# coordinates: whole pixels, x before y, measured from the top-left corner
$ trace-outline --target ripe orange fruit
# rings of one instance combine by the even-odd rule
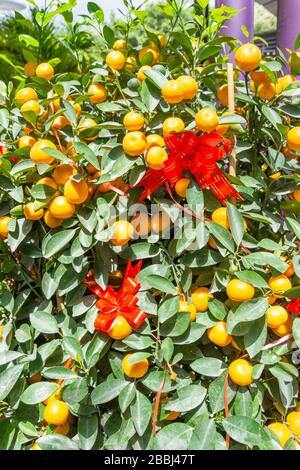
[[[230,334],[228,334],[226,330],[227,326],[226,322],[220,321],[213,327],[209,329],[207,333],[208,335],[209,340],[216,345],[221,347],[225,347],[228,345],[232,342],[232,338]]]
[[[52,128],[55,129],[62,129],[67,126],[71,124],[69,120],[64,116],[63,115],[55,118],[52,123]]]
[[[55,228],[59,227],[62,223],[63,222],[62,219],[58,219],[54,217],[53,216],[49,210],[48,210],[46,211],[45,212],[44,217],[43,219],[46,225],[50,228]]]
[[[164,147],[165,145],[164,139],[158,134],[151,134],[147,136],[146,135],[147,147],[149,149],[157,146],[161,147]]]
[[[282,307],[278,305],[274,306],[270,306],[266,313],[267,317],[268,325],[271,328],[277,328],[288,320],[288,312]]]
[[[122,69],[123,69],[124,66],[126,61],[125,57],[122,52],[114,50],[114,51],[109,52],[106,57],[106,64],[111,68],[118,71]]]
[[[276,93],[276,87],[274,83],[268,82],[264,82],[266,83],[261,83],[258,87],[257,92],[258,96],[262,99],[268,101],[272,100],[275,97]]]
[[[242,302],[247,300],[251,300],[254,296],[255,294],[255,290],[253,286],[249,283],[242,281],[238,279],[234,279],[229,282],[229,283],[226,290],[228,297],[232,300],[236,302]]]
[[[104,102],[106,100],[107,96],[107,91],[105,87],[100,83],[94,83],[89,86],[88,90],[88,94],[90,94],[91,95],[89,99],[91,103],[95,103],[95,104]]]
[[[300,152],[300,127],[294,127],[288,132],[287,139],[287,145],[289,150],[294,150],[292,151]]]
[[[289,261],[288,264],[289,267],[288,267],[287,271],[283,273],[287,278],[292,277],[295,273],[295,271],[294,266],[292,261]]]
[[[75,205],[71,203],[67,200],[65,196],[58,196],[53,199],[52,200],[49,205],[49,210],[52,216],[58,219],[68,219],[72,217],[74,215],[75,211]]]
[[[69,100],[72,105],[75,111],[77,118],[79,118],[82,110],[81,105],[78,103],[73,102],[75,101]]]
[[[146,156],[146,160],[148,167],[154,170],[159,170],[164,167],[164,162],[168,160],[168,155],[166,151],[162,148],[157,146],[158,147],[151,147],[147,152]]]
[[[0,234],[1,238],[6,239],[8,236],[9,232],[8,225],[11,219],[11,217],[7,216],[1,216],[0,219]]]
[[[36,69],[36,76],[47,80],[51,80],[53,77],[55,73],[54,69],[51,64],[47,63],[42,63],[38,65]]]
[[[285,291],[292,288],[292,286],[291,282],[284,274],[280,274],[280,275],[273,277],[269,279],[269,285],[272,291],[277,294]]]
[[[295,160],[299,158],[298,155],[291,150],[287,147],[284,147],[283,151],[284,155],[288,158],[295,159]]]
[[[198,287],[192,294],[192,302],[195,306],[197,310],[197,312],[201,312],[203,313],[207,311],[208,309],[208,305],[209,299],[213,298],[213,295],[209,293],[209,289],[205,287]]]
[[[69,432],[70,426],[68,421],[67,420],[64,424],[57,426],[54,432],[56,433],[54,434],[59,434],[67,436]]]
[[[298,202],[300,202],[300,190],[298,190],[293,193],[294,199]]]
[[[15,100],[17,104],[21,105],[27,102],[28,101],[36,101],[38,100],[38,96],[34,89],[33,89],[29,87],[25,87],[17,92],[15,96]]]
[[[235,56],[235,60],[237,64],[240,69],[246,72],[250,72],[256,69],[259,65],[262,59],[262,55],[260,50],[255,44],[248,43],[238,48]]]
[[[188,75],[183,75],[179,77],[178,77],[176,81],[180,84],[183,89],[183,99],[185,100],[189,100],[193,99],[196,95],[198,90],[198,85],[195,79],[192,77]]]
[[[139,156],[145,152],[147,148],[147,143],[145,135],[142,132],[138,131],[134,131],[127,134],[126,134],[124,138],[122,143],[124,151],[127,155],[134,156]]]
[[[147,77],[146,76],[144,73],[145,70],[151,70],[152,68],[152,67],[148,65],[143,65],[145,66],[140,67],[139,71],[138,69],[137,78],[138,80],[142,81],[146,80]]]
[[[36,63],[28,61],[24,66],[24,72],[26,76],[31,77],[35,75],[36,73],[37,64],[34,64]]]
[[[89,194],[89,190],[87,182],[83,179],[82,178],[79,182],[74,180],[71,179],[67,180],[64,186],[64,194],[66,198],[70,203],[75,204],[81,204],[87,200]]]
[[[167,213],[163,212],[157,212],[152,216],[151,221],[151,229],[152,233],[156,233],[157,234],[163,232],[165,232],[170,226],[172,221],[171,220]]]
[[[279,84],[283,92],[289,85],[296,81],[296,77],[292,75],[286,75],[284,76],[279,78],[278,81]]]
[[[213,110],[209,108],[204,108],[198,112],[195,117],[196,124],[198,128],[199,129],[204,132],[210,132],[215,131],[219,123],[219,119],[217,113]]]
[[[31,112],[35,114],[37,117],[40,113],[40,106],[38,102],[34,100],[29,100],[21,106],[21,113]],[[29,120],[28,118],[27,120]]]
[[[34,138],[28,135],[25,135],[20,138],[18,142],[18,148],[21,149],[27,147],[32,147],[36,141]]]
[[[116,40],[113,45],[113,49],[118,51],[122,51],[126,50],[127,46],[127,44],[125,40],[121,39],[117,40]]]
[[[137,67],[137,63],[135,58],[134,56],[131,56],[127,57],[125,65],[125,70],[133,72],[136,68]]]
[[[167,103],[174,104],[180,103],[184,98],[184,86],[177,80],[170,80],[166,82],[165,82],[162,88],[162,95],[164,99]]]
[[[269,81],[269,79],[267,75],[263,70],[259,69],[258,70],[252,71],[250,74],[251,78],[253,82],[259,84]]]
[[[132,329],[129,324],[125,318],[119,315],[118,315],[108,333],[110,337],[116,340],[121,340],[125,338],[131,334],[132,333]],[[97,318],[95,322],[95,328],[96,326]]]
[[[179,302],[179,307],[178,312],[180,313],[185,312],[189,312],[190,314],[190,322],[194,321],[196,319],[197,311],[195,306],[193,303],[189,303],[185,301],[181,300]]]
[[[163,123],[163,130],[164,136],[166,136],[172,133],[175,133],[184,131],[185,127],[185,125],[181,118],[175,117],[168,117]]]
[[[191,179],[189,178],[181,178],[175,185],[175,190],[177,194],[178,195],[183,198],[185,198],[188,187],[191,182]]]
[[[300,412],[295,412],[295,411],[288,414],[286,420],[288,427],[293,434],[297,436],[300,436]]]
[[[166,416],[165,420],[168,421],[173,421],[177,419],[179,416],[180,418],[181,413],[176,411],[170,411],[168,415]]]
[[[36,221],[41,219],[42,218],[44,214],[44,210],[42,209],[40,209],[36,211],[34,209],[34,204],[32,201],[24,206],[23,210],[25,218],[28,220]]]
[[[242,386],[246,386],[251,384],[253,380],[252,378],[253,366],[247,361],[243,359],[237,359],[230,364],[228,369],[228,373],[231,380],[236,384]]]
[[[225,84],[218,89],[217,94],[219,100],[222,106],[227,107],[228,107],[228,86],[229,85]],[[236,92],[238,91],[236,87],[234,87],[234,93],[238,93]]]
[[[71,177],[77,173],[75,167],[69,164],[59,164],[54,170],[52,174],[53,177],[57,184],[58,185],[64,185]]]
[[[54,189],[58,189],[58,185],[54,179],[47,177],[43,177],[45,178],[42,178],[36,182],[36,185],[42,185],[49,186]]]
[[[161,46],[161,47],[165,47],[167,44],[167,37],[163,34],[158,34],[158,38],[160,42]]]
[[[128,364],[129,359],[132,357],[132,354],[128,354],[123,358],[122,363],[122,367],[123,371],[128,377],[133,378],[140,378],[144,376],[148,371],[149,367],[149,363],[147,359],[144,359],[138,362],[132,364]]]
[[[124,220],[120,220],[120,221],[115,222],[113,226],[113,234],[111,240],[112,243],[117,246],[123,246],[128,243],[128,241],[132,239],[134,234],[134,229],[130,222]]]
[[[227,229],[230,229],[230,226],[229,221],[227,208],[223,207],[216,209],[212,214],[212,221],[222,226]]]
[[[273,329],[273,331],[277,336],[282,337],[283,337],[291,333],[293,325],[293,320],[291,315],[289,315],[287,321],[283,324],[281,325],[277,328]]]
[[[144,118],[140,113],[133,111],[128,113],[124,116],[123,123],[125,128],[129,131],[138,131],[143,127],[145,122]]]
[[[83,121],[80,125],[79,130],[80,128],[79,134],[87,130],[97,126],[97,124],[94,120],[90,118],[87,118],[83,120]],[[90,141],[97,139],[98,135],[98,130],[94,129],[90,137],[83,137],[85,140]]]
[[[147,236],[151,229],[151,220],[149,216],[146,212],[140,212],[135,215],[135,216],[131,218],[130,222],[133,227],[135,234],[140,237],[144,237]]]
[[[46,405],[52,401],[60,400],[61,398],[62,391],[60,386],[57,386],[57,388],[47,399],[42,402]]]
[[[60,400],[51,400],[46,406],[44,412],[44,419],[47,423],[47,424],[60,426],[58,425],[64,425],[68,419],[69,415],[69,409],[66,403]]]
[[[214,238],[209,237],[208,242],[208,244],[212,249],[216,250],[218,249],[216,244],[214,240],[212,239]]]
[[[37,141],[32,147],[30,153],[30,157],[34,163],[38,164],[39,163],[45,163],[51,165],[55,159],[51,156],[43,149],[47,148],[56,149],[56,145],[52,142],[46,139],[44,139]]]
[[[152,44],[151,46],[147,46],[141,49],[138,54],[138,58],[141,63],[143,59],[146,54],[151,53],[153,57],[151,63],[150,61],[150,65],[154,65],[154,64],[158,63],[159,59],[159,52],[156,46],[157,45]]]
[[[288,427],[283,423],[279,422],[276,422],[272,423],[267,426],[277,438],[281,446],[284,447],[288,440],[292,438],[292,434]]]

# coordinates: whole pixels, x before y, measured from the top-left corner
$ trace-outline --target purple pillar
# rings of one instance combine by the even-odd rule
[[[254,0],[216,0],[216,7],[226,6],[231,7],[238,10],[243,10],[234,17],[226,22],[227,27],[222,31],[226,34],[242,41],[244,43],[249,41],[247,40],[252,40],[254,33]],[[246,38],[241,29],[242,25],[246,26],[249,32],[249,39]]]
[[[294,44],[297,37],[300,32],[300,17],[299,10],[300,4],[299,0],[278,0],[278,24],[277,43],[278,47],[282,50],[287,57],[289,57],[289,53],[285,50],[288,49],[294,50]]]

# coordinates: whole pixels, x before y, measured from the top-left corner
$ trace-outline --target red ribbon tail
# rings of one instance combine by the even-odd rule
[[[222,172],[218,169],[217,173],[215,176],[213,183],[210,184],[206,182],[204,178],[200,174],[195,175],[197,181],[199,185],[202,189],[206,189],[208,187],[223,205],[226,205],[227,200],[228,196],[236,199],[243,200],[243,198],[233,186]]]
[[[144,189],[138,201],[139,202],[140,202],[144,201],[147,197],[151,195],[161,187],[165,182],[165,177],[163,171],[159,170],[148,170],[145,175],[142,179],[135,187],[144,187]]]

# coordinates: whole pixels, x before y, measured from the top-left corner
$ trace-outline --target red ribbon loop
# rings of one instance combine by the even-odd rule
[[[293,313],[300,316],[300,298],[297,298],[287,304],[287,310],[291,313]]]
[[[226,158],[232,147],[230,140],[226,139],[215,132],[203,135],[197,136],[192,132],[184,132],[167,136],[165,139],[166,146],[171,150],[162,170],[148,170],[140,182],[136,187],[145,187],[140,197],[139,202],[143,201],[147,197],[153,193],[167,182],[172,188],[182,178],[186,170],[190,172],[195,178],[201,189],[210,189],[223,205],[226,205],[226,201],[228,197],[243,200],[242,196],[238,193],[220,169],[216,162]]]
[[[90,290],[99,298],[95,306],[99,309],[99,313],[95,321],[95,329],[108,333],[114,322],[118,316],[123,316],[135,329],[142,325],[147,316],[137,305],[138,299],[136,295],[141,285],[135,279],[142,266],[142,261],[140,261],[134,266],[132,266],[131,262],[128,262],[121,287],[117,292],[113,287],[109,286],[105,289],[96,284],[95,279],[90,272],[84,282]]]

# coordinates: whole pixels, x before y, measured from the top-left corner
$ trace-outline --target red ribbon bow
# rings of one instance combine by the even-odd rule
[[[83,282],[88,286],[89,290],[95,294],[99,299],[95,305],[99,309],[99,313],[95,321],[95,329],[108,333],[115,320],[118,316],[122,316],[135,328],[140,327],[147,317],[147,314],[143,313],[137,305],[138,299],[135,295],[138,291],[140,287],[140,283],[137,282],[135,278],[140,271],[142,266],[142,261],[140,261],[134,266],[132,266],[131,262],[128,262],[121,287],[118,292],[110,286],[103,290],[97,283],[91,273],[88,274],[86,279]]]
[[[296,315],[300,315],[300,298],[298,298],[292,301],[287,304],[287,310],[292,313],[295,313]]]
[[[165,137],[166,146],[171,150],[162,170],[148,170],[142,179],[136,187],[144,187],[144,190],[140,197],[139,202],[143,201],[147,197],[152,194],[164,184],[169,184],[173,187],[179,180],[183,178],[183,173],[186,169],[194,176],[201,189],[209,188],[222,204],[226,205],[226,201],[227,197],[243,200],[242,196],[237,192],[219,168],[216,162],[225,158],[232,148],[231,142],[217,133],[213,133],[197,136],[192,132],[182,132]]]

